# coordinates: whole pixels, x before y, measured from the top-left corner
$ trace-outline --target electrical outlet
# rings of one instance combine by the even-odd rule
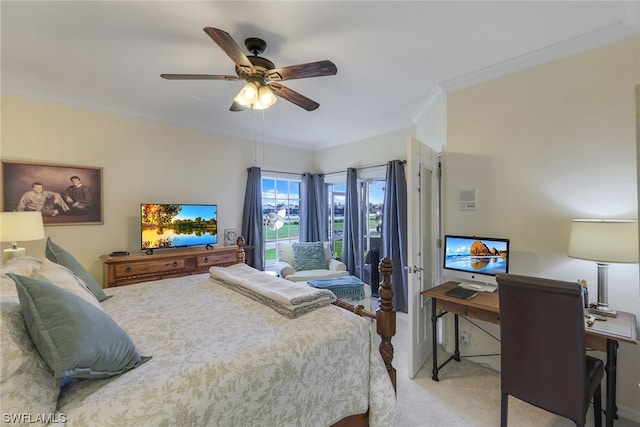
[[[468,346],[470,345],[470,333],[466,331],[464,331],[459,334],[459,340],[461,345]]]

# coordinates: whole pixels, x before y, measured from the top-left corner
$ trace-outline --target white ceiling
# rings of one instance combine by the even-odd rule
[[[264,141],[312,150],[350,142],[408,127],[425,112],[435,95],[588,49],[640,34],[640,2],[608,1],[461,2],[410,1],[256,1],[136,1],[1,1],[1,93],[16,95],[215,132],[253,140],[257,136]],[[320,103],[318,110],[308,112],[282,99],[256,118],[253,111],[229,112],[232,99],[242,86],[242,81],[170,81],[159,78],[160,73],[214,74],[235,74],[233,61],[201,29],[208,26],[226,30],[243,49],[246,37],[260,37],[268,43],[264,56],[280,67],[327,59],[337,64],[338,75],[282,82],[286,86]]]

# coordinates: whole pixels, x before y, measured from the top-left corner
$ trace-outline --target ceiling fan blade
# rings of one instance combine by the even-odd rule
[[[213,27],[205,27],[204,30],[214,41],[234,62],[239,68],[245,70],[247,74],[251,75],[255,73],[256,71],[252,64],[239,46],[227,32]]]
[[[234,100],[229,110],[233,112],[243,111],[247,108],[242,105],[238,103],[235,101]]]
[[[281,81],[314,77],[335,75],[337,72],[337,68],[335,64],[328,60],[314,62],[269,70],[265,74],[265,79],[267,82],[272,81]]]
[[[272,83],[268,85],[274,92],[278,96],[308,111],[312,111],[315,110],[319,107],[318,103],[304,96],[299,93],[288,88],[278,83]]]
[[[240,80],[240,78],[236,76],[226,75],[219,75],[197,74],[160,74],[161,78],[172,80],[220,80],[233,81]]]

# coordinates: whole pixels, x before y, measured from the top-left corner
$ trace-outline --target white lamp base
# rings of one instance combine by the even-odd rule
[[[3,251],[3,262],[7,262],[9,260],[20,256],[24,256],[26,252],[25,248],[18,247],[16,248],[8,248],[4,250]]]

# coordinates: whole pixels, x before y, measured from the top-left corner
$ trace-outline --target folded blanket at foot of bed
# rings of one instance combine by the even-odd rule
[[[336,296],[329,290],[311,288],[303,283],[290,282],[281,278],[270,276],[245,264],[235,264],[227,267],[211,267],[209,271],[212,278],[225,286],[268,306],[286,317],[293,318],[316,309],[330,304],[336,300]]]
[[[354,276],[347,276],[331,279],[325,279],[311,280],[306,283],[315,288],[328,290],[334,293],[338,299],[345,300],[360,300],[365,297],[364,284],[360,279]]]

